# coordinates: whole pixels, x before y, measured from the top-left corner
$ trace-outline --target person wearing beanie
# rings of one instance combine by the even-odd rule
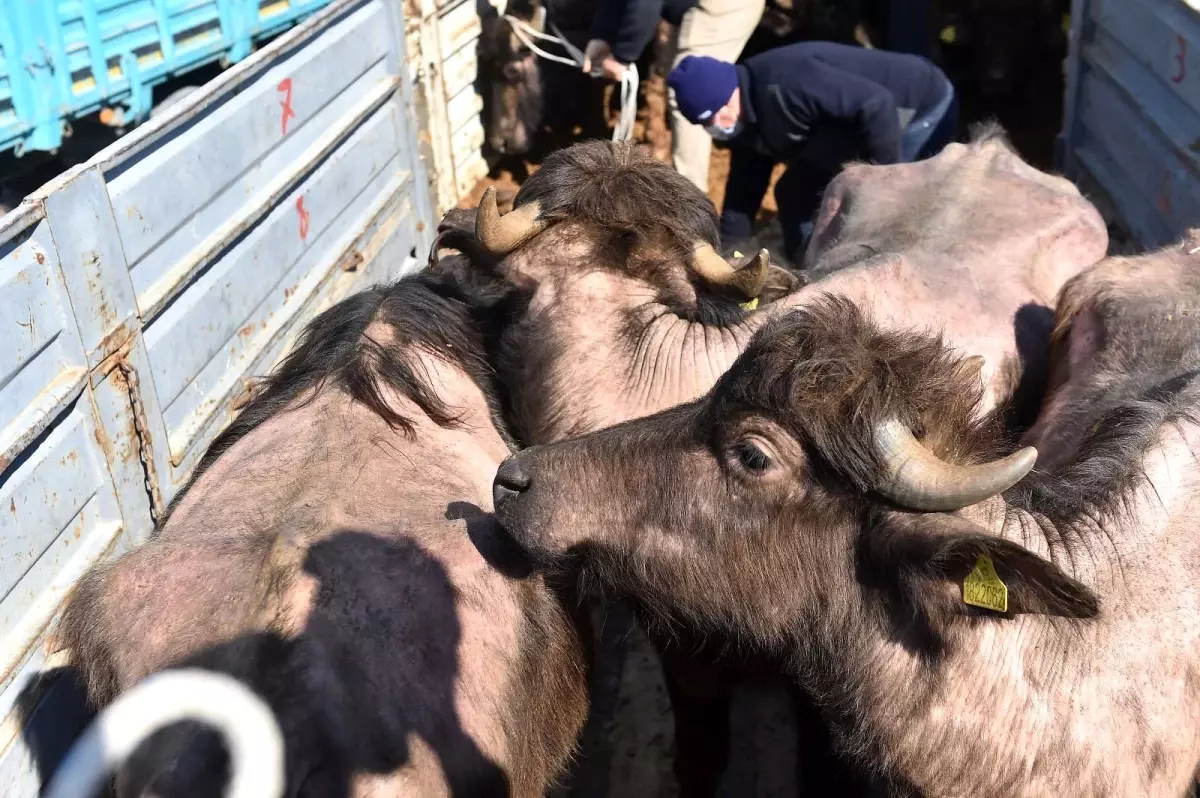
[[[613,80],[620,80],[627,66],[637,60],[654,35],[659,18],[675,25],[675,66],[688,56],[703,55],[729,62],[735,62],[759,23],[765,8],[765,0],[598,0],[590,41],[585,50],[583,71],[601,73]],[[688,122],[677,108],[672,107],[671,114],[673,163],[676,169],[706,193],[712,139],[704,131]]]
[[[824,189],[847,161],[887,164],[917,160],[936,153],[953,139],[957,121],[957,104],[954,89],[940,69],[922,57],[823,42],[803,42],[764,52],[738,64],[697,56],[683,59],[667,78],[680,114],[714,138],[729,142],[732,154],[721,218],[721,236],[727,248],[747,241],[753,235],[753,224],[777,162],[789,165],[774,190],[788,260],[800,263]]]

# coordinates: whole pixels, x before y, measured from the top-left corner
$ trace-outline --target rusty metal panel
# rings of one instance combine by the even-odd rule
[[[119,436],[108,432],[128,425],[127,405],[97,405],[88,356],[113,327],[111,317],[79,319],[76,308],[88,312],[96,308],[72,290],[91,284],[95,297],[113,298],[100,287],[104,272],[98,265],[107,255],[102,223],[107,205],[91,193],[97,186],[90,177],[62,181],[59,189],[72,200],[70,212],[59,218],[76,220],[84,235],[60,251],[51,232],[59,220],[48,218],[49,208],[62,209],[57,203],[28,202],[0,224],[0,375],[0,719],[0,795],[36,795],[35,771],[30,770],[28,749],[20,742],[20,719],[13,714],[19,698],[36,684],[45,659],[42,643],[71,588],[85,571],[137,536],[148,534],[151,523],[143,493],[140,505],[136,491],[127,507],[119,500],[113,473],[131,473],[113,447]],[[87,249],[89,256],[68,264],[62,258],[77,258]]]
[[[386,199],[403,198],[403,221],[389,227],[412,248],[429,242],[430,201],[417,150],[410,89],[405,78],[404,19],[398,2],[343,2],[328,7],[325,26],[256,54],[240,67],[236,90],[223,94],[220,79],[201,91],[204,95],[156,130],[156,145],[98,161],[103,166],[145,335],[133,354],[146,357],[136,395],[147,442],[143,453],[154,505],[169,502],[210,440],[222,428],[249,378],[270,369],[279,346],[308,318],[303,311],[333,283],[366,285],[366,271],[345,264],[365,256],[352,251],[382,205],[399,214],[401,206]],[[332,282],[334,270],[349,276]]]
[[[469,0],[451,0],[435,3],[429,0],[423,3],[410,3],[420,9],[420,20],[410,19],[405,29],[410,71],[414,79],[413,94],[419,126],[419,135],[435,212],[440,215],[456,204],[488,170],[482,154],[484,134],[479,113],[481,101],[474,91],[478,70],[477,49],[481,28],[480,5]]]
[[[312,43],[271,64],[239,93],[191,120],[189,126],[150,152],[109,169],[107,176],[120,235],[131,269],[143,318],[154,317],[178,290],[245,229],[249,222],[338,144],[333,128],[353,110],[363,115],[381,103],[393,86],[384,63],[389,46],[382,5],[371,3],[336,21]]]
[[[439,26],[439,43],[443,61],[449,60],[454,54],[467,47],[473,47],[481,32],[481,20],[474,0],[461,0],[458,4],[441,12]]]
[[[70,171],[33,194],[44,207],[57,250],[61,270],[72,299],[75,317],[90,367],[94,367],[124,344],[136,328],[136,312],[127,274],[124,255],[100,170],[92,167]]]
[[[1200,138],[1200,14],[1193,3],[1180,0],[1075,0],[1073,4],[1065,121],[1061,150],[1064,171],[1092,194],[1103,211],[1145,247],[1162,246],[1176,239],[1186,228],[1200,224]]]
[[[65,701],[66,685],[45,676],[60,656],[45,644],[65,597],[88,568],[145,541],[209,443],[234,415],[248,383],[271,369],[312,316],[354,291],[401,275],[422,265],[435,226],[428,180],[420,157],[412,87],[407,71],[404,16],[399,0],[334,0],[326,9],[234,67],[168,112],[41,189],[0,222],[0,795],[33,798],[52,765],[38,742],[53,738],[64,749],[84,716]]]
[[[469,44],[449,56],[444,60],[442,69],[444,82],[448,96],[453,97],[465,90],[469,90],[473,92],[478,70],[476,41],[472,40]]]
[[[153,377],[166,426],[172,461],[178,464],[195,441],[195,433],[229,391],[233,373],[253,360],[260,343],[285,321],[323,271],[334,268],[341,251],[331,252],[329,248],[398,174],[407,184],[409,173],[398,166],[390,119],[385,109],[370,120],[300,186],[203,275],[145,331]]]
[[[470,126],[472,135],[477,129],[482,134],[478,121],[483,104],[482,99],[472,86],[468,86],[456,95],[452,96],[448,102],[447,112],[450,128],[455,136],[463,128]]]

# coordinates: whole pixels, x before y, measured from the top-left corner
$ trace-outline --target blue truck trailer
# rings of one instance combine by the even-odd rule
[[[227,66],[248,57],[258,43],[279,33],[330,1],[326,0],[3,0],[0,4],[0,151],[18,156],[38,151],[55,152],[72,130],[73,119],[100,113],[102,121],[117,128],[145,121],[151,112],[153,87],[217,61]]]

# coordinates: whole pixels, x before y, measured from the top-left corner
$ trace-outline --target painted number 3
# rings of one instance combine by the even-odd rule
[[[1186,37],[1177,34],[1174,58],[1176,69],[1171,79],[1173,83],[1178,84],[1185,80],[1187,69],[1187,53],[1188,43]]]

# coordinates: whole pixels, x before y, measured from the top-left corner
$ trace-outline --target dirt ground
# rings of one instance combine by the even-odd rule
[[[679,794],[672,770],[673,723],[666,691],[656,653],[626,606],[617,603],[593,614],[599,636],[591,683],[592,711],[581,739],[579,757],[565,782],[550,798],[676,798]],[[792,703],[783,691],[749,686],[737,690],[732,701],[730,762],[719,792],[719,798],[793,798],[797,793],[795,770],[797,735]]]

